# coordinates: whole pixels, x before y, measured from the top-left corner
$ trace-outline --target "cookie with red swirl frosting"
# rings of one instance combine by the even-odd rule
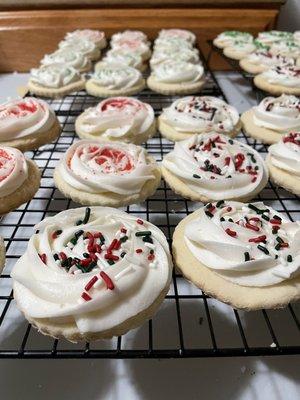
[[[15,147],[23,151],[33,150],[43,145],[51,142],[59,136],[61,129],[59,122],[54,112],[46,102],[40,99],[29,97],[21,99],[14,99],[0,105],[0,144],[7,146]]]
[[[134,98],[126,97],[113,97],[102,101],[95,106],[87,109],[76,119],[75,126],[76,132],[80,138],[85,139],[119,141],[123,141],[127,143],[141,144],[154,135],[156,131],[156,122],[153,108],[148,104]]]
[[[40,180],[40,172],[35,162],[25,157],[18,149],[1,145],[0,148],[0,215],[2,215],[17,208],[24,203],[30,201],[39,188]]]
[[[265,308],[280,308],[300,299],[300,248],[299,243],[300,221],[292,222],[283,215],[261,202],[247,204],[234,201],[221,201],[210,203],[185,218],[177,225],[173,237],[173,255],[176,266],[181,270],[184,276],[207,294],[236,308],[247,310],[253,310]]]
[[[268,155],[266,160],[270,175],[271,180],[276,184],[297,195],[300,196],[300,132],[293,131],[283,136],[279,142],[272,145],[268,148]]]
[[[266,70],[259,74],[254,77],[254,83],[256,87],[274,95],[289,94],[299,96],[300,94],[300,66],[276,65]]]
[[[45,219],[35,226],[36,233],[30,239],[25,254],[18,260],[12,272],[14,296],[18,306],[25,316],[41,333],[55,337],[63,337],[73,342],[84,340],[90,341],[121,335],[137,327],[153,316],[169,290],[172,274],[172,262],[167,241],[163,233],[151,223],[119,210],[107,207],[88,207],[65,210],[52,217]]]
[[[153,158],[148,155],[145,149],[136,145],[117,142],[82,140],[73,144],[67,151],[55,169],[54,174],[54,180],[57,187],[65,196],[79,203],[87,205],[97,205],[119,207],[143,201],[155,192],[160,183],[161,176],[160,169]]]

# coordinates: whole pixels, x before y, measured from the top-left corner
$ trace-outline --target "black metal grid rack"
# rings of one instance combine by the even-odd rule
[[[50,101],[63,127],[63,133],[55,142],[28,154],[38,164],[42,171],[42,177],[40,189],[29,203],[3,217],[0,228],[0,234],[5,238],[7,253],[7,264],[0,278],[0,358],[175,358],[299,354],[299,321],[297,317],[297,305],[289,305],[287,309],[251,312],[238,311],[207,296],[174,271],[171,288],[156,316],[143,326],[115,339],[90,343],[71,344],[66,341],[53,339],[40,334],[27,323],[16,307],[11,286],[10,271],[15,262],[24,251],[28,240],[33,232],[33,226],[43,218],[65,209],[79,206],[66,198],[55,188],[52,178],[53,169],[61,156],[76,138],[74,131],[74,120],[84,109],[95,104],[100,100],[89,96],[84,91],[68,96],[61,100]],[[189,201],[173,193],[163,180],[156,194],[141,204],[128,206],[125,211],[147,219],[162,229],[170,242],[174,228],[182,218],[202,205]],[[287,215],[291,220],[300,218],[299,199],[284,190],[269,183],[258,198]],[[173,148],[173,144],[157,134],[144,145],[150,154],[159,161]],[[157,116],[161,113],[162,108],[170,104],[176,97],[162,96],[145,89],[136,97],[152,105]],[[207,70],[208,81],[201,93],[220,97],[226,99],[212,72]],[[240,133],[238,139],[252,146],[261,153],[266,153],[266,146]]]

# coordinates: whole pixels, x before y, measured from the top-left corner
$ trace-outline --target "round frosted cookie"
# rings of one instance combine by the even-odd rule
[[[293,39],[293,34],[290,32],[280,31],[276,30],[272,30],[270,31],[260,32],[257,37],[257,40],[266,45],[271,45],[275,42],[276,42],[283,41],[281,42],[289,41]]]
[[[268,179],[268,172],[262,157],[254,149],[249,146],[220,134],[207,133],[200,135],[196,135],[184,141],[176,142],[174,150],[164,156],[162,163],[162,175],[172,189],[183,197],[195,201],[199,201],[206,202],[225,199],[232,200],[247,201],[257,196],[267,183]]]
[[[148,40],[147,36],[144,32],[136,30],[124,30],[126,31],[119,32],[112,35],[110,42],[110,43],[113,48],[114,43],[118,43],[121,40],[137,41],[142,42],[148,44]]]
[[[95,61],[99,59],[101,55],[101,52],[98,46],[92,41],[88,39],[84,38],[78,38],[73,37],[72,39],[64,40],[59,43],[59,49],[72,50],[80,53],[85,56],[92,61]]]
[[[153,108],[148,104],[142,102],[134,98],[126,97],[116,97],[103,100],[95,107],[89,108],[82,113],[75,121],[75,128],[77,135],[83,139],[103,139],[113,141],[122,141],[128,143],[141,144],[156,133],[156,122]]]
[[[284,56],[291,58],[297,59],[300,55],[300,44],[294,41],[279,41],[273,43],[270,48],[270,51],[272,54]]]
[[[262,100],[259,105],[252,108],[242,114],[241,119],[245,132],[254,138],[268,144],[276,143],[281,139],[283,134],[291,130],[300,129],[300,100],[296,97],[292,95],[282,95],[276,98],[272,97],[267,97]]]
[[[291,222],[274,210],[260,202],[247,204],[236,202],[224,202],[220,201],[200,209],[182,220],[176,228],[173,237],[173,253],[175,264],[182,272],[184,276],[207,294],[238,309],[248,310],[280,308],[300,299],[300,266],[299,243],[297,239],[300,233],[300,222]]]
[[[267,50],[258,50],[248,55],[244,58],[240,60],[239,64],[242,69],[252,74],[259,74],[276,65],[288,66],[294,66],[296,61],[292,58],[288,58],[280,55],[276,55],[272,54]]]
[[[171,60],[176,61],[186,62],[194,64],[200,64],[199,56],[199,52],[197,49],[183,48],[179,51],[174,51],[173,47],[168,47],[162,49],[158,48],[154,51],[150,60],[150,65],[153,70],[158,64]]]
[[[28,83],[28,88],[30,92],[36,95],[52,98],[58,98],[63,97],[70,93],[84,89],[85,85],[85,79],[81,76],[79,72],[72,67],[69,67],[64,64],[55,63],[57,64],[44,65],[37,69],[31,69],[31,76]]]
[[[105,48],[107,46],[107,42],[105,37],[105,33],[103,31],[88,29],[79,29],[72,32],[68,32],[65,37],[65,41],[72,40],[70,41],[85,39],[93,42],[100,50]]]
[[[224,55],[229,58],[236,60],[240,60],[249,54],[255,51],[256,47],[254,43],[252,42],[246,42],[237,40],[230,45],[225,47],[223,50]]]
[[[21,205],[31,200],[39,188],[40,180],[40,172],[35,162],[26,158],[18,149],[4,146],[0,146],[0,215],[2,215],[17,208]]]
[[[70,49],[66,48],[67,49],[57,49],[54,53],[45,55],[41,62],[42,65],[46,65],[58,63],[63,64],[67,66],[72,67],[82,73],[90,71],[92,67],[92,63],[90,59],[80,53],[75,51],[74,49]]]
[[[221,33],[213,40],[213,44],[217,47],[220,48],[224,48],[231,45],[235,42],[237,41],[250,42],[250,44],[253,40],[253,36],[250,34],[246,32],[236,31],[225,31]]]
[[[205,82],[203,65],[170,60],[157,65],[152,71],[151,75],[147,78],[147,86],[154,91],[160,93],[160,94],[171,95],[191,94],[199,92]]]
[[[3,269],[5,265],[5,256],[6,250],[4,241],[2,237],[0,235],[0,274]]]
[[[117,50],[119,49],[113,50],[113,49],[108,51],[103,59],[99,63],[99,65],[100,69],[103,62],[109,64],[116,64],[118,65],[123,64],[130,67],[135,68],[142,72],[144,72],[147,68],[147,63],[145,63],[140,55],[132,52],[128,52],[125,50]],[[95,66],[95,71],[97,71],[98,67],[98,62]]]
[[[61,129],[59,122],[54,112],[45,101],[35,98],[27,97],[23,99],[14,99],[0,105],[0,145],[15,147],[23,151],[33,150],[43,145],[51,142],[59,136]]]
[[[287,94],[300,95],[300,67],[275,66],[259,74],[254,77],[254,84],[259,88],[265,91],[275,95]]]
[[[142,76],[140,71],[134,68],[124,65],[102,63],[98,63],[96,71],[86,83],[86,90],[90,95],[98,97],[128,96],[138,93],[145,88],[145,81]]]
[[[154,47],[153,45],[154,52],[160,51],[161,52],[165,52],[163,51],[169,52],[174,51],[172,52],[180,53],[181,51],[188,50],[193,50],[194,48],[191,42],[186,41],[186,40],[180,37],[174,37],[170,38],[157,38],[154,42]]]
[[[274,183],[299,196],[300,196],[300,132],[291,132],[286,135],[277,143],[269,147],[268,152],[268,156],[266,161],[269,169],[270,177]]]
[[[172,263],[166,239],[162,232],[152,224],[137,218],[122,211],[105,207],[68,209],[53,217],[47,218],[34,227],[38,232],[31,237],[26,252],[17,262],[12,272],[14,296],[18,306],[28,321],[42,333],[58,338],[62,337],[73,342],[84,340],[91,341],[121,335],[139,326],[154,315],[169,289],[172,273]]]
[[[75,143],[69,148],[55,169],[54,174],[54,180],[57,187],[65,196],[81,204],[90,205],[97,205],[119,207],[143,201],[155,192],[160,183],[161,177],[160,169],[153,158],[148,155],[145,149],[136,145],[117,142],[103,142],[88,140],[83,140]]]
[[[138,54],[144,61],[148,60],[151,56],[151,51],[149,46],[148,43],[143,42],[139,40],[133,39],[132,40],[125,38],[119,38],[121,39],[116,40],[115,39],[113,43],[111,43],[111,48],[114,50],[121,50],[125,52],[130,53]]]
[[[232,137],[236,136],[241,129],[241,125],[238,112],[235,108],[229,105],[220,98],[209,96],[189,96],[174,101],[169,107],[164,109],[162,113],[158,118],[158,127],[161,134],[170,140],[176,141],[185,139],[193,135],[211,131],[226,134]]]
[[[181,29],[163,29],[159,32],[158,37],[160,39],[166,39],[166,40],[175,38],[179,38],[188,42],[194,45],[196,41],[196,35],[192,32],[187,30]]]

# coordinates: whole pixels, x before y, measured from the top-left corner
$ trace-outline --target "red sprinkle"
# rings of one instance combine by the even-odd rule
[[[254,238],[249,239],[249,242],[252,242],[257,243],[262,242],[266,240],[266,235],[264,235]]]
[[[88,293],[84,292],[81,294],[81,297],[86,301],[90,301],[92,298]]]
[[[141,225],[143,225],[143,221],[141,219],[137,219],[136,222]]]
[[[46,263],[47,257],[45,253],[41,254],[39,254],[39,256],[41,260],[45,265]]]
[[[136,249],[136,253],[138,253],[138,254],[143,252],[143,250],[139,248],[140,249]]]
[[[228,213],[229,212],[232,211],[232,207],[228,206],[230,207],[226,207],[228,208],[226,209]]]
[[[107,250],[107,252],[111,252],[114,248],[115,250],[115,245],[116,245],[118,241],[116,238],[114,239],[113,240],[109,246]]]
[[[258,231],[261,229],[257,226],[255,226],[247,222],[245,225],[245,227],[254,231]]]
[[[104,281],[106,285],[107,289],[113,290],[114,289],[114,285],[110,277],[103,271],[101,271],[100,274],[101,277]]]
[[[225,230],[228,235],[232,237],[236,237],[237,235],[237,233],[229,228],[228,228]]]
[[[227,167],[230,163],[230,157],[226,157],[225,160],[225,164]]]
[[[101,251],[101,246],[99,244],[95,244],[94,247],[96,253],[101,253],[102,249]]]
[[[151,261],[155,258],[155,255],[154,254],[150,254],[148,257],[148,260]]]
[[[260,218],[256,217],[252,217],[247,219],[250,221],[252,221],[259,222],[260,220]]]
[[[85,259],[83,259],[80,261],[80,265],[82,265],[84,267],[88,266],[91,262],[92,261],[91,254],[90,257]]]
[[[127,229],[123,228],[121,228],[121,232],[126,234],[127,233]]]
[[[95,234],[93,235],[95,239],[100,238],[104,237],[103,236],[101,232],[95,232],[97,233],[93,233]]]
[[[280,246],[285,248],[289,247],[289,244],[285,242],[283,243],[281,243]]]
[[[280,225],[281,224],[281,220],[277,219],[271,219],[270,222],[272,224]]]
[[[98,278],[99,277],[95,276],[93,277],[92,277],[90,281],[86,284],[85,289],[87,291],[89,291],[94,285],[98,280]]]
[[[106,259],[112,260],[115,261],[119,260],[119,257],[110,253],[109,254],[105,254],[104,257]]]
[[[58,235],[57,235],[56,231],[54,231],[51,236],[53,238],[51,239],[56,239]]]
[[[256,182],[257,178],[258,177],[253,177],[251,181],[252,183]]]
[[[64,252],[60,252],[59,255],[62,260],[66,260],[67,258],[66,254]]]

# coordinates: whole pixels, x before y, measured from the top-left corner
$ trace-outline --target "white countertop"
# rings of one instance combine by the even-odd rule
[[[273,357],[178,359],[172,360],[33,360],[0,360],[0,398],[4,400],[26,399],[60,400],[69,398],[73,400],[111,400],[165,399],[180,400],[186,399],[251,400],[294,400],[299,398],[300,384],[300,358],[296,356],[275,356]],[[231,104],[236,106],[241,113],[255,103],[249,87],[237,73],[226,74],[219,73],[218,78]],[[28,75],[24,74],[0,75],[0,101],[4,101],[7,97],[16,95],[16,87],[26,83]],[[230,341],[232,322],[232,316],[228,314],[228,307],[216,302],[213,316],[219,320],[218,329],[223,338]],[[144,329],[136,329],[129,337],[125,343],[143,343]],[[166,306],[158,313],[162,330],[170,328],[168,317],[169,311]],[[38,341],[43,339],[38,333],[34,336]],[[191,332],[191,341],[193,335],[197,335],[197,332]]]

